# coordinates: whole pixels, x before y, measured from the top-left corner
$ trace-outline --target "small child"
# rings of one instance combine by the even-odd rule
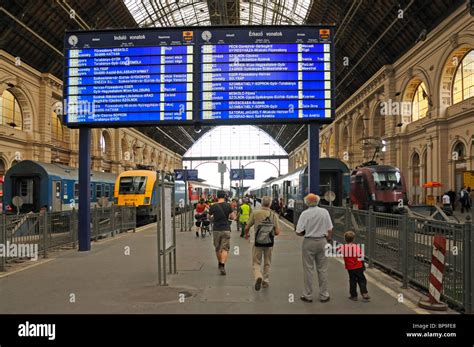
[[[345,267],[348,271],[350,284],[350,300],[357,301],[357,284],[358,284],[364,302],[370,301],[367,289],[367,281],[364,274],[365,269],[363,261],[362,262],[364,256],[359,246],[353,243],[356,234],[352,231],[347,231],[344,236],[346,244],[340,246],[339,250],[344,256]]]

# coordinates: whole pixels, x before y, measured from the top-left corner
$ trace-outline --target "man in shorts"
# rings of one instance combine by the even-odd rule
[[[229,203],[225,202],[225,191],[218,191],[217,195],[218,201],[209,208],[209,215],[211,216],[213,224],[213,237],[216,254],[218,261],[218,265],[221,275],[226,275],[225,264],[227,260],[230,247],[230,227],[231,223],[228,219],[235,220],[235,213],[232,209]]]

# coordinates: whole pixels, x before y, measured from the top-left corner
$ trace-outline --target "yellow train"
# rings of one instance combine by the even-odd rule
[[[137,224],[144,224],[156,221],[157,216],[156,203],[156,191],[155,187],[158,175],[157,171],[147,170],[130,170],[122,173],[116,179],[114,191],[114,204],[120,206],[135,206],[137,210]],[[192,205],[196,204],[201,197],[205,198],[209,195],[215,196],[219,188],[200,182],[188,181],[188,203]],[[179,200],[184,201],[185,197],[185,185],[183,181],[175,181],[174,206],[173,212],[178,211],[179,205]],[[172,176],[164,179],[172,180]]]
[[[152,222],[156,220],[157,213],[155,203],[156,199],[155,186],[157,179],[157,172],[148,170],[130,170],[122,173],[118,176],[115,184],[114,195],[114,204],[120,206],[135,206],[137,209],[137,222]]]

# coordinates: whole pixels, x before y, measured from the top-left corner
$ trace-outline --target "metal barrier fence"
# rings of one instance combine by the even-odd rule
[[[32,257],[31,252],[36,252],[35,256],[47,257],[48,250],[68,246],[76,247],[78,236],[78,214],[76,210],[64,212],[50,212],[30,213],[22,215],[12,215],[0,214],[0,243],[7,254],[0,254],[0,271],[4,271],[6,263],[16,261],[20,259],[27,259]],[[93,208],[91,218],[91,239],[97,240],[98,238],[116,234],[136,228],[136,208],[127,206],[115,206],[104,208]]]
[[[344,242],[344,231],[353,230],[356,234],[356,242],[364,246],[365,254],[369,267],[375,264],[401,277],[404,288],[410,283],[427,292],[429,287],[434,234],[446,236],[447,248],[445,259],[445,271],[443,279],[443,287],[442,300],[463,310],[467,313],[474,313],[474,228],[470,220],[464,223],[454,223],[438,221],[393,214],[379,213],[371,211],[353,210],[349,208],[322,206],[328,210],[332,218],[334,227],[334,239],[338,242]]]
[[[293,213],[293,222],[296,228],[297,223],[302,212],[306,209],[306,207],[303,200],[295,200],[294,204]]]
[[[176,214],[176,219],[175,221],[176,225],[176,229],[181,232],[191,231],[192,228],[195,222],[195,208],[190,205],[186,207],[181,207],[177,208],[175,212]]]

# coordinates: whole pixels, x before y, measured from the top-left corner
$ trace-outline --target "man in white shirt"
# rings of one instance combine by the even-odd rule
[[[327,286],[327,277],[328,261],[325,251],[325,247],[328,242],[332,242],[332,233],[333,225],[328,211],[317,206],[320,200],[319,196],[311,193],[304,198],[305,204],[309,207],[300,215],[296,229],[296,234],[304,237],[302,249],[302,255],[304,274],[304,286],[303,295],[299,298],[305,302],[312,302],[313,298],[312,294],[313,290],[313,280],[315,265],[318,274],[319,288],[319,298],[321,302],[328,302],[330,298]]]
[[[449,208],[450,202],[450,198],[448,194],[446,193],[445,193],[442,198],[442,202],[445,207],[446,207],[447,204]]]
[[[442,197],[443,210],[448,216],[452,216],[453,212],[451,205],[451,201],[450,197],[446,191]]]

